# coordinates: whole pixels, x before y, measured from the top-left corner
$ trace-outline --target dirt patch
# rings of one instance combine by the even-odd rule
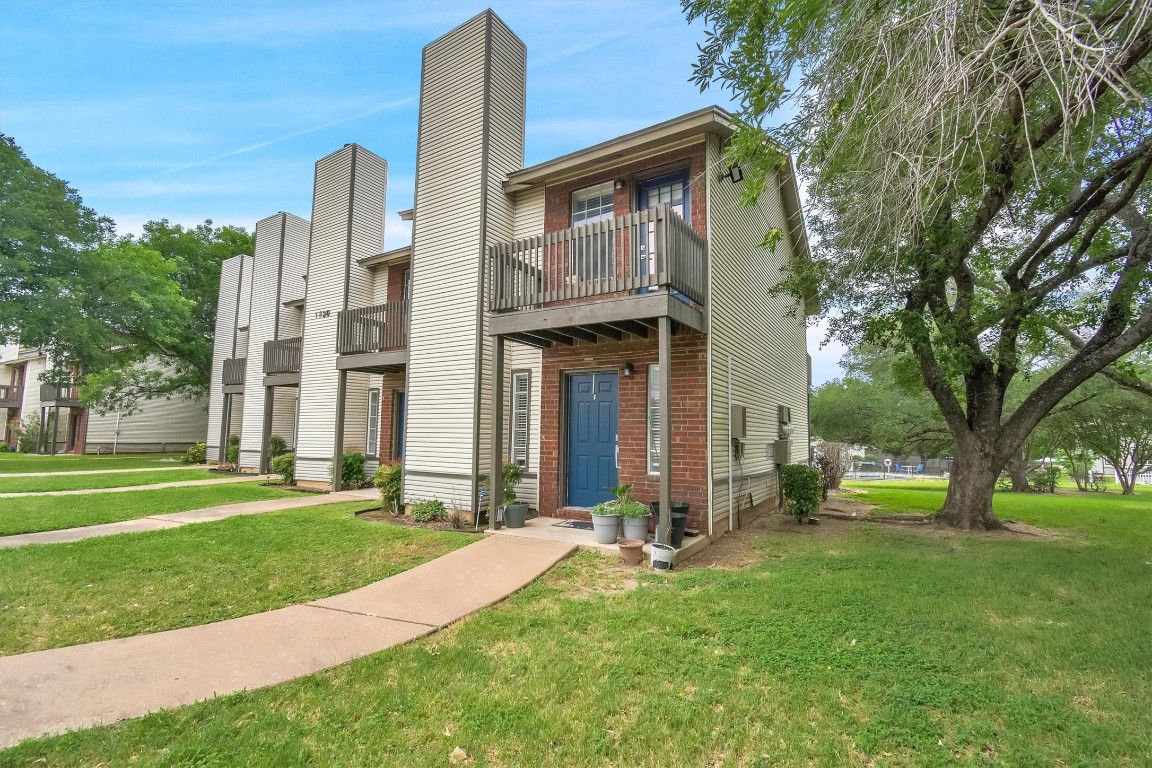
[[[638,566],[625,566],[617,556],[594,553],[581,553],[576,556],[568,559],[561,568],[553,569],[548,575],[549,582],[561,590],[565,598],[580,599],[596,596],[618,594],[636,589],[639,585],[637,574],[647,569],[644,563]]]
[[[465,520],[464,526],[460,527],[447,520],[431,521],[424,523],[416,521],[409,517],[394,515],[383,508],[375,508],[357,513],[357,518],[368,521],[411,528],[417,528],[427,530],[446,531],[469,534],[477,536],[483,535],[479,532],[474,530],[470,520]]]

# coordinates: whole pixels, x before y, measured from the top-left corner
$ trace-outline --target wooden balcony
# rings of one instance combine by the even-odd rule
[[[41,406],[52,407],[81,407],[81,400],[77,387],[71,385],[60,387],[48,384],[41,384],[40,389]]]
[[[22,397],[22,390],[20,386],[16,385],[0,385],[0,408],[13,408],[17,409],[21,407]]]
[[[407,363],[408,303],[403,301],[396,301],[366,307],[344,310],[338,313],[337,324],[337,368],[341,370],[354,370],[381,373],[402,370]]]
[[[539,236],[491,246],[488,263],[490,333],[542,347],[603,339],[619,340],[625,336],[648,337],[660,316],[670,316],[675,325],[704,330],[708,256],[707,241],[672,209],[664,204],[647,210]]]
[[[302,336],[281,339],[271,340],[264,343],[263,360],[264,386],[299,386],[301,363]]]
[[[221,382],[224,394],[242,394],[244,390],[247,358],[228,358],[223,361],[222,376]]]

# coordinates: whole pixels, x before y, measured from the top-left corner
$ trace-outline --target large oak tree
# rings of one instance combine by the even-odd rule
[[[715,81],[738,96],[742,125],[730,147],[730,159],[745,166],[752,198],[791,150],[808,184],[815,257],[793,265],[788,288],[802,294],[817,289],[836,332],[850,344],[863,340],[911,354],[955,441],[954,470],[939,521],[963,528],[998,528],[991,504],[995,480],[1043,417],[1082,383],[1152,337],[1152,239],[1149,221],[1152,156],[1152,0],[962,2],[958,0],[880,0],[863,4],[823,0],[685,0],[686,11],[710,25],[695,72],[702,88]],[[1014,406],[1007,399],[1028,347],[1054,327],[1068,328],[1082,341]],[[793,111],[785,125],[769,124],[781,105]]]

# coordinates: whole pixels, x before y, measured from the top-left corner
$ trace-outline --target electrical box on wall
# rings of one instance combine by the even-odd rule
[[[777,440],[774,444],[774,463],[782,465],[791,463],[791,452],[792,440]]]
[[[746,439],[747,426],[746,419],[746,408],[741,405],[730,405],[730,412],[731,436],[734,439]]]

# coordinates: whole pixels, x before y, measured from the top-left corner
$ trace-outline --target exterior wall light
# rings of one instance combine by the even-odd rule
[[[744,179],[744,175],[742,169],[739,165],[731,165],[729,168],[727,173],[721,178],[727,178],[735,185]]]
[[[622,368],[622,372],[623,376],[628,377],[632,376],[634,369],[634,365],[630,362],[626,362]]]

